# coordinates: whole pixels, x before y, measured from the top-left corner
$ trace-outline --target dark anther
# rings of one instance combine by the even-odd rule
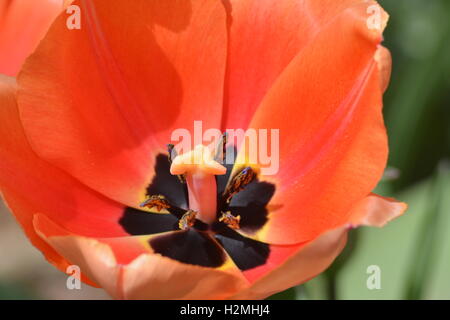
[[[173,159],[177,156],[177,153],[175,149],[174,150],[174,145],[172,144],[167,144],[168,154],[169,154],[168,158],[170,163],[172,163]]]
[[[225,162],[226,156],[226,147],[228,139],[228,135],[227,132],[224,132],[216,148],[216,152],[214,160],[222,164],[226,163]]]
[[[224,199],[225,197],[227,203],[229,203],[234,195],[241,191],[256,178],[256,174],[251,167],[246,167],[233,177],[227,186],[224,192]]]
[[[228,212],[224,212],[220,213],[222,214],[220,218],[219,217],[219,221],[224,223],[229,227],[236,230],[240,228],[240,221],[241,217],[239,215],[237,216],[232,215],[230,211],[226,211]]]
[[[195,225],[196,212],[192,210],[188,210],[182,217],[179,221],[179,227],[181,230],[185,230]]]
[[[177,155],[177,153],[175,149],[173,144],[167,144],[168,152],[169,154],[168,159],[171,164],[173,160]],[[178,179],[179,179],[180,183],[186,183],[186,180],[184,175],[177,175]]]
[[[156,207],[156,208],[158,212],[162,210],[163,209],[167,209],[171,208],[171,206],[167,200],[163,195],[152,195],[145,200],[145,201],[140,204],[140,207],[146,207],[150,209]]]
[[[171,214],[181,219],[181,218],[187,211],[176,206],[174,206],[167,200],[165,196],[161,195],[150,195],[146,200],[140,204],[140,207],[146,207],[150,209],[155,208],[159,212],[163,209],[165,209]]]

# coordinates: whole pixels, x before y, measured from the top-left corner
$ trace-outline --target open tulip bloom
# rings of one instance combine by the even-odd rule
[[[25,38],[33,41],[17,49],[15,54],[1,55],[0,72],[14,76],[16,67],[21,69],[16,78],[0,76],[0,187],[3,198],[28,237],[49,262],[65,273],[69,265],[79,265],[84,283],[104,288],[115,299],[260,299],[305,282],[324,271],[344,248],[349,229],[364,225],[381,226],[404,212],[406,204],[371,193],[384,172],[388,151],[386,132],[382,115],[382,96],[390,78],[390,52],[380,45],[388,16],[374,0],[83,0],[67,3],[80,18],[78,27],[69,28],[68,19],[76,19],[60,7],[58,17],[49,4],[48,20],[30,21],[19,18],[0,24],[0,44],[14,46],[10,30],[29,30]],[[260,157],[251,162],[244,144],[226,134],[230,129],[279,134],[279,140],[266,139],[265,151],[275,150],[276,170],[268,171]],[[216,144],[194,138],[190,149],[179,147],[172,134],[180,129],[194,136],[195,124],[224,133]],[[32,1],[44,13],[51,0]]]

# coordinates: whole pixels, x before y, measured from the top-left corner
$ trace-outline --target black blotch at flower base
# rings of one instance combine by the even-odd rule
[[[265,264],[270,254],[270,246],[265,243],[248,238],[237,232],[218,220],[222,212],[230,211],[232,215],[241,217],[240,228],[244,234],[253,234],[262,228],[267,221],[268,212],[266,208],[275,191],[275,185],[254,180],[232,198],[228,204],[223,194],[230,178],[233,164],[225,164],[227,171],[225,175],[216,176],[217,188],[217,221],[209,225],[197,220],[192,228],[185,230],[180,230],[178,224],[179,220],[188,208],[188,196],[186,184],[180,183],[177,176],[170,174],[170,162],[167,155],[160,154],[156,156],[155,175],[147,189],[147,195],[163,195],[173,207],[167,209],[171,214],[153,213],[129,207],[125,209],[119,223],[129,235],[150,235],[170,232],[154,236],[149,240],[149,244],[156,253],[183,263],[215,268],[222,266],[226,260],[225,250],[237,267],[244,271]]]

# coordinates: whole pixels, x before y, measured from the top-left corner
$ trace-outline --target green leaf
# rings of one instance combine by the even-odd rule
[[[421,231],[427,226],[430,210],[434,210],[432,201],[436,201],[434,179],[428,179],[398,195],[397,198],[409,203],[409,208],[405,215],[393,221],[383,228],[362,228],[357,249],[338,275],[338,299],[405,299],[405,290],[409,285],[411,270],[421,263],[424,255],[418,250],[431,250],[419,248]],[[439,207],[443,214],[438,216],[442,217],[437,225],[435,244],[431,245],[436,247],[436,254],[429,255],[425,277],[419,273],[418,280],[422,278],[429,281],[423,284],[424,298],[445,299],[450,299],[450,235],[446,230],[450,229],[450,199],[443,197],[443,201]],[[365,284],[369,275],[365,272],[370,265],[378,265],[381,269],[381,289],[369,290]],[[439,181],[442,194],[450,195],[450,178]]]

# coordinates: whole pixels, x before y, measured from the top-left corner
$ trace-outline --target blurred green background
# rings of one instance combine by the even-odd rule
[[[398,173],[398,179],[384,179],[375,191],[380,194],[394,197],[409,204],[407,213],[382,229],[364,228],[352,231],[349,244],[344,252],[327,272],[303,286],[289,290],[272,297],[278,299],[450,299],[450,7],[450,0],[380,0],[379,2],[391,16],[385,34],[384,45],[390,49],[393,57],[393,71],[390,86],[384,97],[384,112],[390,143],[389,171]],[[369,276],[366,268],[371,265],[378,265],[381,271],[381,289],[368,290],[366,283]]]
[[[305,285],[274,295],[273,299],[450,299],[450,215],[450,0],[379,0],[381,4],[390,15],[390,20],[385,33],[385,45],[391,50],[393,57],[393,72],[390,86],[385,96],[384,112],[390,140],[389,171],[400,174],[397,179],[384,179],[375,191],[383,195],[393,196],[409,204],[409,209],[405,215],[382,229],[364,228],[352,231],[349,243],[345,251],[328,271]],[[32,248],[11,217],[2,213],[0,217],[0,255],[4,260],[0,265],[0,299],[23,298],[75,299],[80,298],[107,298],[103,291],[84,286],[81,291],[76,290],[70,291],[65,288],[66,276],[48,265],[36,250]],[[378,265],[381,271],[381,289],[369,290],[365,284],[369,275],[366,271],[369,265]]]

